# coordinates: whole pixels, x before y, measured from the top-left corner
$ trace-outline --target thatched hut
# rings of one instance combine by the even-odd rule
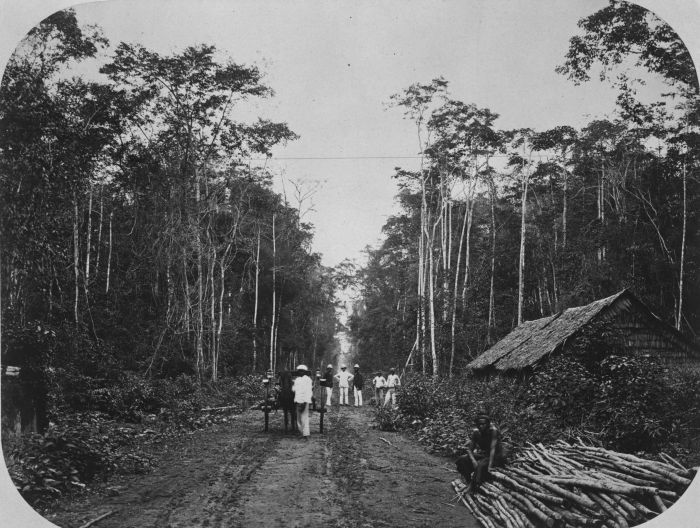
[[[571,308],[551,316],[523,323],[467,366],[475,373],[495,372],[523,372],[544,361],[553,354],[561,353],[573,339],[596,323],[605,323],[619,333],[625,352],[643,356],[652,356],[672,364],[700,367],[700,349],[672,327],[662,321],[627,289],[616,294],[580,307]]]

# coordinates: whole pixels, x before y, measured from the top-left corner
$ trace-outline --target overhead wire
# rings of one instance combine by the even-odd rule
[[[243,161],[245,161],[294,160],[350,160],[373,159],[421,159],[422,156],[417,156],[395,155],[393,156],[298,156],[278,156],[251,158],[239,158]],[[501,155],[492,155],[488,158],[509,158],[510,156],[505,154]],[[543,155],[537,155],[536,157],[540,160],[549,158],[549,156]]]

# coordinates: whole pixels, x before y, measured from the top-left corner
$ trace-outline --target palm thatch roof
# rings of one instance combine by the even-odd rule
[[[608,320],[623,312],[633,309],[643,315],[645,320],[659,332],[678,346],[685,350],[694,349],[681,334],[661,321],[640,301],[628,290],[624,290],[612,296],[595,301],[587,305],[568,309],[555,315],[523,323],[488,350],[468,364],[468,368],[477,371],[489,370],[504,371],[519,371],[532,366],[564,346],[566,342],[591,322]]]

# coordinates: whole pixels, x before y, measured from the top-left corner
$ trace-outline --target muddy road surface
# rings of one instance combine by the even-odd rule
[[[432,456],[411,440],[397,433],[383,432],[372,427],[374,413],[369,407],[334,407],[325,417],[325,434],[319,434],[319,413],[311,413],[311,437],[307,440],[283,432],[282,413],[271,415],[270,432],[263,433],[263,413],[250,410],[223,425],[195,432],[164,448],[158,467],[150,473],[121,479],[111,483],[107,491],[69,504],[48,519],[58,526],[76,528],[109,512],[114,512],[94,524],[94,528],[286,527],[446,527],[477,527],[477,523],[462,505],[454,501],[450,483],[457,475],[448,459]]]

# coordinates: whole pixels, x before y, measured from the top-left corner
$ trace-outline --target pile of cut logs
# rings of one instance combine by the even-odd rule
[[[625,528],[643,523],[664,511],[679,498],[689,485],[697,469],[687,469],[668,455],[662,455],[664,462],[643,459],[635,456],[586,445],[582,442],[572,444],[561,441],[549,446],[528,444],[506,468],[492,468],[488,481],[482,484],[477,493],[469,493],[469,488],[459,479],[452,482],[458,497],[485,528],[592,527]]]

